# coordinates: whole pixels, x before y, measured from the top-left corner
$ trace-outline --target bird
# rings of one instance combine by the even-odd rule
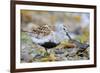
[[[46,51],[49,49],[53,48],[59,45],[62,40],[68,39],[68,36],[66,36],[66,33],[63,29],[63,24],[58,24],[56,25],[55,26],[55,31],[53,31],[46,25],[45,28],[47,26],[47,28],[51,30],[51,33],[50,34],[39,38],[31,36],[31,38],[33,42],[34,43],[35,43],[45,48]]]
[[[55,29],[55,31],[53,31],[50,29],[52,31],[49,35],[39,38],[35,37],[31,37],[33,42],[45,48],[46,51],[49,49],[53,48],[60,44],[60,42],[67,39],[68,40],[75,44],[79,49],[81,51],[83,51],[89,47],[89,44],[85,44],[73,39],[72,37],[71,39],[71,37],[68,30],[67,31],[67,27],[66,27],[62,24],[56,24]],[[49,28],[48,26],[47,28]],[[57,40],[57,38],[58,38],[58,39]]]

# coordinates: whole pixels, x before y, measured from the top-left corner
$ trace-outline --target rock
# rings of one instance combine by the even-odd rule
[[[55,52],[55,54],[64,54],[64,50],[60,49],[56,49]]]
[[[34,56],[35,59],[39,59],[43,57],[41,54],[38,54]]]
[[[28,62],[34,58],[29,54],[29,49],[27,48],[25,48],[21,50],[21,59],[22,61],[20,62],[25,61],[23,62]]]

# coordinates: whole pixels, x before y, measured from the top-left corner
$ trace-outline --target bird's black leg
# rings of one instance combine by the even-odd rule
[[[46,48],[45,48],[47,56],[48,55],[49,55],[48,49]]]
[[[45,48],[46,52],[48,52],[47,49],[48,48]]]

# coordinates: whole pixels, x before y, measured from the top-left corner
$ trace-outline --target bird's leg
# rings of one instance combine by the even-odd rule
[[[45,48],[46,52],[48,52],[47,49],[48,48]]]
[[[45,47],[46,53],[46,55],[49,55],[48,49],[46,48]]]

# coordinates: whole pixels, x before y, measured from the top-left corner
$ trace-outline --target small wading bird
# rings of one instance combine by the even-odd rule
[[[46,36],[45,36],[41,38],[31,37],[33,42],[40,45],[45,48],[46,51],[49,49],[53,48],[60,44],[61,41],[65,39],[68,39],[73,43],[79,48],[79,51],[83,51],[89,47],[89,45],[87,44],[82,43],[78,41],[71,38],[71,36],[70,36],[68,31],[66,27],[65,27],[61,24],[57,25],[56,24],[56,28],[55,32],[51,32],[54,34]],[[57,38],[56,38],[52,36],[57,36]],[[48,25],[47,28],[49,28]],[[52,30],[51,29],[51,31],[52,31]],[[57,39],[58,38],[60,39]]]

